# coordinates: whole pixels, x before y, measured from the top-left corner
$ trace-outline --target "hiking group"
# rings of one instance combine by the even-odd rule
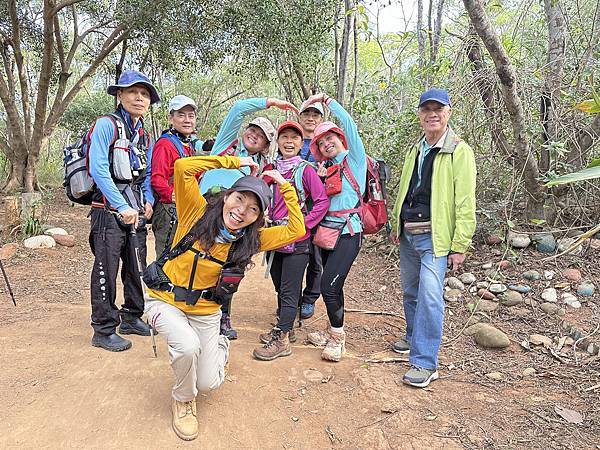
[[[345,352],[344,282],[361,247],[363,234],[378,231],[386,221],[382,166],[367,155],[355,121],[339,102],[325,94],[310,95],[299,108],[286,101],[270,98],[241,99],[232,106],[213,142],[206,142],[201,150],[195,138],[197,106],[193,99],[179,94],[169,101],[168,127],[152,146],[143,117],[161,97],[147,76],[129,69],[106,91],[118,100],[117,110],[99,118],[85,136],[74,159],[67,158],[65,182],[69,199],[91,205],[89,243],[95,258],[91,275],[92,345],[116,352],[131,348],[131,342],[118,335],[158,333],[167,343],[175,381],[172,390],[172,426],[177,436],[188,441],[197,437],[196,398],[198,392],[215,389],[225,380],[230,340],[238,338],[230,317],[231,300],[255,254],[264,251],[277,297],[277,323],[273,329],[258,336],[262,344],[252,354],[258,360],[271,360],[292,354],[295,317],[310,318],[319,295],[324,299],[329,323],[325,329],[307,334],[308,341],[322,349],[322,359],[339,362]],[[409,354],[410,369],[403,376],[404,383],[421,388],[438,378],[437,361],[444,315],[443,286],[446,269],[457,270],[463,262],[475,228],[475,164],[472,150],[448,125],[452,110],[447,90],[431,89],[421,95],[416,112],[424,134],[406,156],[391,220],[391,239],[400,245],[400,274],[406,323],[406,337],[393,344],[393,351]],[[297,115],[298,121],[285,120],[276,129],[267,117],[255,116],[243,127],[246,117],[274,107]],[[146,225],[151,220],[157,259],[146,267]],[[119,310],[115,303],[119,264],[125,302]],[[338,122],[324,121],[327,112]]]

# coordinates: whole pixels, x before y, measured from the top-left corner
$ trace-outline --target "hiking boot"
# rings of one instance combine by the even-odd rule
[[[315,305],[310,303],[302,303],[301,305],[300,318],[303,319],[307,319],[311,318],[314,314]]]
[[[117,352],[123,351],[129,349],[132,345],[131,341],[128,340],[121,337],[115,333],[108,335],[102,335],[95,332],[91,342],[93,347],[100,347],[106,350]]]
[[[230,315],[223,313],[221,318],[220,325],[220,334],[226,336],[230,340],[234,340],[238,338],[238,334],[236,330],[231,326],[231,322]]]
[[[172,426],[177,436],[184,440],[192,440],[196,438],[198,434],[198,423],[196,415],[196,404],[195,399],[187,402],[182,402],[172,399],[172,416],[173,414]]]
[[[284,332],[279,329],[274,328],[271,333],[271,340],[263,346],[254,349],[253,354],[256,359],[265,361],[269,361],[282,356],[289,356],[292,352],[289,337],[289,332]]]
[[[126,335],[133,334],[144,336],[150,336],[150,326],[137,317],[133,318],[122,318],[121,323],[119,327],[119,333]]]
[[[342,356],[345,352],[345,332],[334,332],[332,329],[330,332],[330,338],[327,343],[321,355],[321,359],[337,362],[341,360]]]
[[[406,339],[402,338],[398,341],[393,343],[392,346],[392,350],[397,353],[402,354],[409,354],[410,352],[410,344]]]
[[[259,335],[259,340],[264,344],[266,344],[272,340],[273,335],[276,331],[277,330],[281,331],[275,327],[271,331],[267,333],[263,333]],[[292,328],[289,332],[288,336],[290,343],[292,343],[296,342],[297,338],[296,337],[295,332]]]
[[[402,378],[403,383],[416,387],[423,388],[428,386],[430,382],[439,379],[439,374],[436,369],[428,369],[422,368],[415,366],[411,366],[411,367]]]
[[[314,332],[309,333],[307,336],[307,340],[312,344],[318,347],[325,347],[331,336],[330,327],[328,326],[326,330],[322,330]]]

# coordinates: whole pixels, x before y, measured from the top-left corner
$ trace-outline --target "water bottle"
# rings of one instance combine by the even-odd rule
[[[382,194],[377,189],[377,185],[375,179],[369,180],[370,197],[374,200],[382,200]]]

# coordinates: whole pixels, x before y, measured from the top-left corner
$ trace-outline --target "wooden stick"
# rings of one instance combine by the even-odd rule
[[[353,312],[366,314],[377,315],[384,315],[398,317],[402,319],[403,320],[405,320],[404,316],[399,313],[387,311],[366,310],[362,309],[346,308],[343,310],[346,312]]]

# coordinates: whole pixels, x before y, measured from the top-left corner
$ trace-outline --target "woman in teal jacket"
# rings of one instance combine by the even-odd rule
[[[314,243],[322,247],[323,272],[321,283],[321,293],[325,302],[330,323],[327,329],[308,334],[308,339],[312,344],[325,347],[322,353],[323,360],[339,361],[345,350],[344,313],[344,297],[343,288],[345,280],[360,249],[362,238],[362,221],[357,207],[360,203],[359,195],[352,182],[356,182],[361,197],[365,193],[366,173],[366,153],[355,122],[344,108],[336,101],[325,94],[317,94],[310,97],[303,103],[301,110],[316,102],[320,102],[328,106],[341,124],[341,128],[329,121],[321,123],[316,129],[310,145],[310,151],[319,165],[319,175],[326,175],[325,162],[332,164],[329,173],[342,173],[339,192],[332,190],[328,193],[330,201],[330,207],[321,225],[329,224],[329,230],[339,228],[340,236],[333,249],[319,241],[319,228],[316,233]]]

